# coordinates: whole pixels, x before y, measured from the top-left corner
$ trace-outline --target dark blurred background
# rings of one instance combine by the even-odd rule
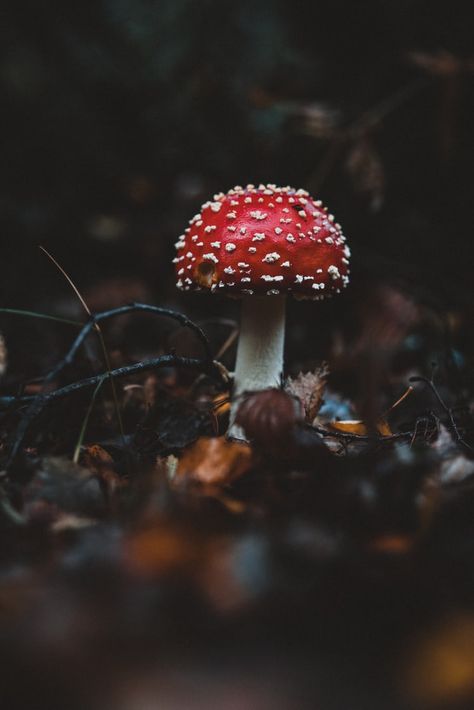
[[[36,245],[48,247],[83,289],[94,289],[97,305],[139,297],[195,308],[175,292],[171,265],[172,243],[207,196],[239,183],[267,181],[307,188],[326,202],[342,224],[353,246],[355,273],[404,278],[448,301],[471,298],[471,229],[473,62],[469,2],[420,0],[244,1],[231,3],[208,0],[107,0],[72,3],[50,0],[46,2],[3,2],[1,25],[2,164],[1,215],[1,304],[18,307],[53,301],[66,289]],[[199,309],[217,308],[204,299]]]

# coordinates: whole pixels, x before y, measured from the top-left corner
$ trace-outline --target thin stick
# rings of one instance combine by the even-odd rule
[[[79,348],[89,334],[99,322],[117,316],[136,311],[150,312],[160,316],[170,317],[180,322],[182,326],[191,328],[198,336],[204,346],[206,357],[208,359],[212,359],[209,343],[205,335],[201,329],[184,315],[171,310],[145,304],[133,303],[128,305],[119,307],[93,315],[89,321],[85,324],[80,332],[75,339],[66,355],[51,372],[47,375],[47,382],[52,381],[67,365],[71,365]]]
[[[39,249],[48,257],[61,273],[68,282],[78,298],[87,314],[90,316],[92,315],[90,310],[87,304],[76,286],[68,274],[47,249],[41,245],[39,245]]]
[[[411,386],[410,385],[403,395],[382,414],[382,418],[384,418],[404,401],[414,390],[415,389]]]
[[[437,400],[440,406],[447,415],[457,443],[472,455],[473,447],[464,440],[461,435],[457,426],[452,409],[444,401],[438,391],[432,379],[421,376],[412,376],[408,381],[417,383],[421,382],[428,386]]]
[[[75,339],[65,357],[48,373],[43,382],[43,388],[55,379],[64,368],[72,363],[79,348],[94,327],[95,323],[113,317],[137,311],[148,312],[161,317],[167,317],[177,321],[184,327],[191,329],[197,336],[201,342],[205,351],[205,362],[209,364],[213,363],[209,341],[200,327],[183,314],[172,310],[146,304],[133,303],[128,305],[119,307],[93,315],[89,321],[85,324]],[[10,466],[17,454],[31,422],[42,408],[44,393],[34,396],[23,396],[19,397],[5,396],[0,398],[0,405],[9,408],[17,404],[28,403],[28,407],[24,413],[18,426],[10,454],[8,458],[7,467]],[[221,365],[220,378],[224,382],[224,369]]]
[[[223,385],[227,387],[227,381],[224,375],[222,366],[216,361],[204,360],[182,357],[175,355],[164,355],[159,357],[126,366],[72,383],[63,387],[35,398],[25,414],[21,423],[17,430],[10,454],[5,465],[5,471],[10,467],[18,452],[27,430],[32,421],[43,411],[46,406],[55,401],[87,388],[96,386],[106,378],[120,378],[151,370],[174,366],[192,369],[200,369],[210,376],[212,376]]]
[[[230,334],[225,341],[216,354],[215,359],[220,360],[227,351],[233,344],[237,340],[239,333],[239,329],[235,328]]]

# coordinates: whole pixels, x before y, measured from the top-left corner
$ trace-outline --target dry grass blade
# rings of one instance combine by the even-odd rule
[[[82,322],[64,318],[48,314],[38,313],[38,312],[20,309],[8,308],[0,308],[0,313],[3,313],[17,315],[38,319],[43,319],[66,324],[77,326],[81,326],[84,324]]]
[[[73,457],[73,462],[78,464],[85,434],[91,413],[95,403],[96,398],[101,388],[103,383],[107,376],[106,374],[99,382],[95,388],[93,392],[92,397],[85,416],[83,422],[75,449]]]
[[[110,381],[116,414],[120,432],[123,442],[125,442],[125,434],[118,398],[116,387],[113,379],[110,375],[111,369],[111,363],[101,329],[98,323],[94,323],[94,328],[97,333],[103,354],[105,367]],[[40,249],[52,262],[64,277],[67,281],[75,293],[88,316],[92,318],[92,313],[79,290],[67,273],[52,255],[44,247],[40,245]]]

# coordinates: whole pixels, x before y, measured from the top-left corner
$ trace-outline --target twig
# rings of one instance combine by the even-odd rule
[[[132,312],[136,311],[149,312],[159,316],[169,317],[177,321],[184,327],[190,328],[197,336],[203,345],[205,352],[206,359],[212,360],[209,341],[199,326],[194,323],[184,315],[172,310],[146,304],[136,303],[126,305],[98,313],[91,316],[89,321],[85,324],[71,345],[69,350],[65,356],[47,376],[46,381],[49,382],[56,378],[63,369],[72,363],[78,350],[87,337],[97,324],[107,319]]]
[[[407,438],[411,438],[413,435],[413,431],[401,432],[389,435],[365,435],[343,432],[335,430],[329,430],[316,426],[312,428],[325,438],[334,438],[349,443],[352,441],[380,443],[388,443]]]
[[[456,422],[454,418],[453,411],[444,401],[438,391],[432,379],[421,376],[410,377],[410,382],[421,382],[427,385],[437,400],[440,406],[448,417],[451,430],[453,431],[456,442],[461,446],[471,453],[474,451],[473,447],[466,442],[462,437],[460,433]]]
[[[206,362],[212,363],[212,358],[209,341],[200,327],[183,314],[172,310],[146,304],[134,303],[92,315],[90,319],[83,327],[73,342],[65,356],[46,376],[43,383],[43,389],[59,375],[65,367],[72,363],[79,348],[93,329],[95,324],[107,319],[132,312],[149,312],[159,316],[170,318],[179,322],[183,327],[187,327],[195,333],[204,347]],[[16,456],[30,423],[42,409],[45,393],[32,397],[0,397],[0,404],[8,408],[19,402],[29,404],[18,426],[13,446],[7,463],[9,467]],[[223,372],[220,376],[223,380]]]
[[[106,377],[120,378],[151,370],[174,366],[192,369],[194,368],[203,370],[208,375],[213,376],[224,385],[228,385],[221,364],[215,361],[183,357],[175,355],[164,355],[155,358],[119,368],[75,382],[53,391],[36,397],[25,413],[16,433],[5,469],[10,467],[18,452],[30,424],[43,410],[49,404],[79,391],[96,386]]]
[[[26,520],[12,505],[7,495],[1,486],[0,488],[0,510],[10,522],[17,526],[22,526],[26,524]]]

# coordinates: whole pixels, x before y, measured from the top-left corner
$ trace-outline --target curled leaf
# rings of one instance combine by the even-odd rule
[[[329,373],[328,365],[324,363],[318,368],[312,372],[304,373],[300,372],[296,378],[288,378],[285,385],[285,391],[299,399],[304,407],[305,417],[308,422],[312,423],[316,416],[323,402],[323,397]]]

